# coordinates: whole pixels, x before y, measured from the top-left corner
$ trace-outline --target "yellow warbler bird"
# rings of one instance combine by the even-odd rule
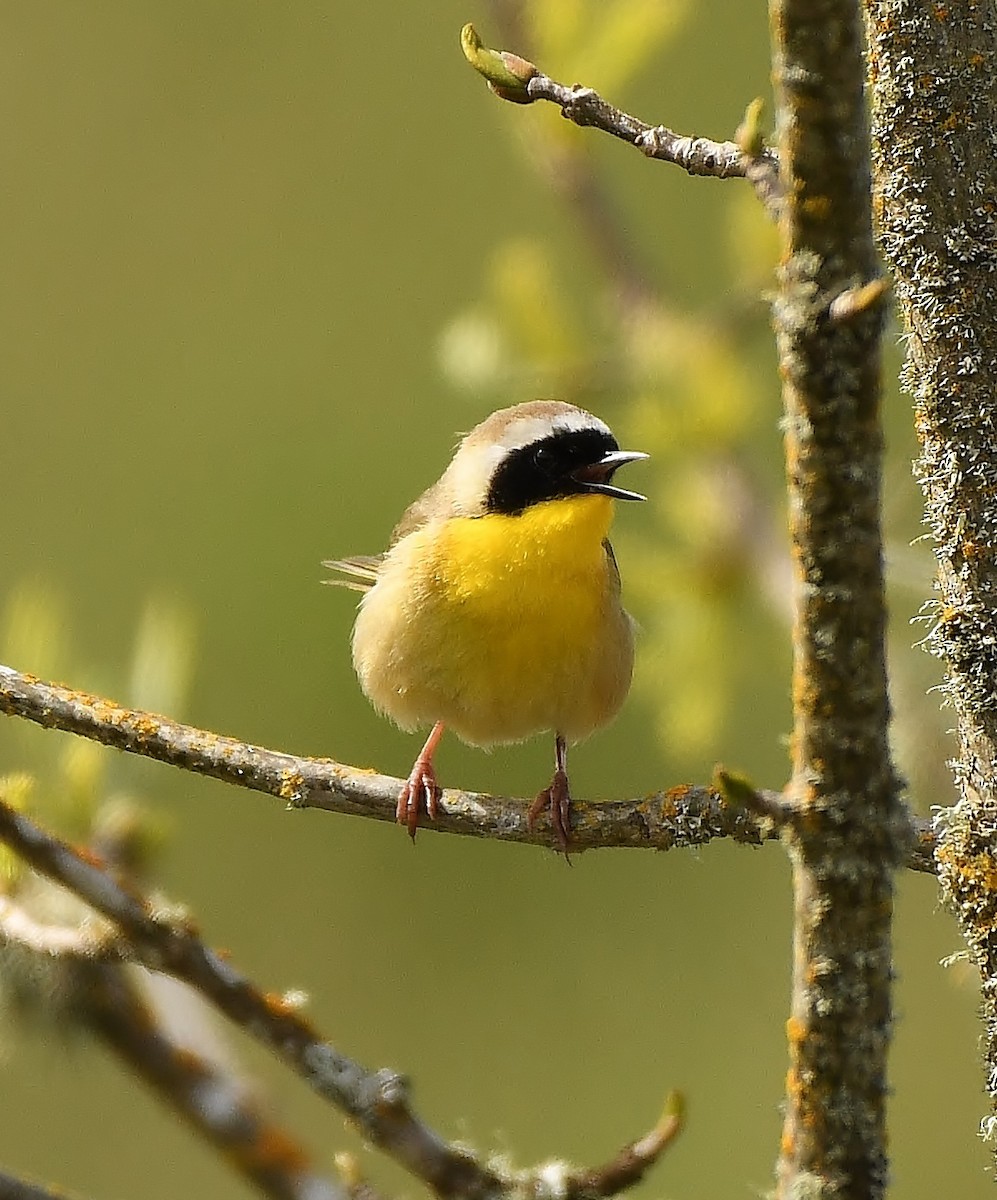
[[[630,687],[633,663],[633,623],[620,602],[620,577],[608,536],[615,500],[644,500],[612,482],[618,468],[648,455],[621,449],[606,423],[569,403],[542,399],[496,411],[464,437],[443,476],[404,512],[384,555],[336,560],[323,564],[348,578],[337,582],[364,592],[353,632],[353,660],[362,688],[375,707],[406,730],[433,727],[398,798],[397,817],[414,839],[422,810],[435,819],[440,791],[432,758],[446,727],[475,747],[516,742],[543,731],[555,733],[555,774],[529,810],[530,826],[543,809],[549,809],[554,837],[562,851],[569,847],[571,801],[566,767],[567,749],[615,717]]]

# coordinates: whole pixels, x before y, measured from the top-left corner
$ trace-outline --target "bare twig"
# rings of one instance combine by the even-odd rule
[[[684,1101],[678,1093],[672,1093],[667,1099],[663,1113],[656,1126],[641,1138],[623,1147],[611,1161],[600,1167],[581,1172],[570,1172],[562,1182],[563,1194],[582,1200],[613,1196],[639,1182],[661,1154],[680,1133],[684,1123]]]
[[[276,1200],[346,1200],[346,1188],[316,1172],[294,1134],[273,1122],[262,1111],[246,1085],[185,1046],[177,1045],[160,1029],[154,1013],[143,1000],[121,966],[90,964],[79,969],[81,1012],[88,1025],[108,1044],[125,1064],[144,1079],[161,1098],[222,1153],[237,1170],[264,1195]]]
[[[52,729],[58,729],[239,786],[278,797],[294,808],[312,808],[394,822],[397,797],[403,781],[326,759],[295,756],[252,745],[138,710],[126,709],[105,698],[42,681],[0,665],[0,710]],[[724,802],[712,789],[690,784],[631,800],[574,803],[571,841],[573,853],[608,847],[650,848],[661,851],[706,844],[722,837],[753,846],[779,836],[771,821]],[[548,846],[549,834],[542,828],[530,831],[526,816],[532,801],[447,789],[439,800],[440,814],[432,827],[442,832]],[[913,849],[908,863],[914,870],[933,872],[930,828],[914,825],[908,835]],[[781,803],[781,793],[762,791],[759,795]]]
[[[502,1175],[444,1140],[416,1117],[409,1103],[407,1082],[389,1069],[371,1072],[339,1052],[315,1031],[286,999],[264,992],[200,939],[189,919],[160,911],[152,902],[9,806],[0,803],[0,838],[36,870],[67,888],[117,925],[143,965],[185,981],[305,1079],[316,1092],[345,1112],[369,1139],[443,1197],[485,1200],[515,1190],[539,1193],[543,1170]],[[621,1187],[630,1186],[678,1133],[673,1121],[663,1120],[654,1131],[621,1152],[633,1169],[618,1171]],[[135,1038],[134,1009],[129,1013],[119,994],[112,997],[116,1016],[109,1016],[110,990],[103,998],[109,1036]],[[102,988],[113,989],[116,976],[99,973],[93,977]],[[565,1195],[582,1197],[581,1183],[572,1186],[569,1172]],[[175,1071],[177,1065],[164,1059],[161,1069]],[[665,1116],[677,1120],[680,1112],[675,1108]],[[577,1178],[582,1181],[594,1173],[582,1173]]]
[[[889,706],[885,665],[880,486],[882,435],[879,417],[880,339],[884,305],[879,273],[872,237],[861,18],[856,0],[774,0],[770,3],[780,161],[786,195],[781,222],[782,260],[774,318],[783,376],[790,525],[796,570],[794,641],[794,774],[790,792],[800,815],[786,829],[794,870],[794,962],[786,1109],[779,1174],[779,1197],[817,1195],[877,1200],[886,1188],[886,1069],[891,1030],[893,872],[903,859],[906,820],[889,752]]]
[[[677,165],[691,175],[719,178],[743,178],[751,182],[763,203],[774,212],[778,208],[781,193],[777,155],[771,149],[762,148],[752,155],[734,141],[718,142],[703,138],[677,134],[663,125],[651,125],[609,104],[591,88],[580,85],[565,86],[544,74],[533,64],[514,54],[485,48],[472,25],[465,25],[461,35],[462,48],[469,61],[501,98],[520,103],[544,100],[557,104],[565,118],[578,125],[596,128],[641,150],[647,157]]]

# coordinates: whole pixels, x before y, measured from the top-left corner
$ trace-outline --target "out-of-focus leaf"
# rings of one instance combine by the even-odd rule
[[[503,324],[509,330],[515,345],[521,347],[524,354],[539,361],[574,358],[580,350],[579,339],[568,315],[567,298],[558,286],[547,254],[539,243],[524,239],[508,242],[497,250],[492,261],[489,284]]]
[[[768,217],[750,188],[732,189],[725,210],[726,237],[729,248],[729,260],[736,286],[747,294],[769,291],[773,288],[774,269],[778,260],[778,231],[774,222]]]
[[[553,64],[563,61],[574,52],[581,34],[588,24],[587,11],[590,6],[585,0],[534,0],[526,8],[524,15],[530,23],[534,52],[542,69],[549,72],[554,70]]]
[[[41,677],[50,678],[57,675],[64,662],[65,654],[65,620],[63,610],[50,588],[35,580],[25,580],[15,585],[7,602],[0,634],[0,650],[5,661]]]
[[[565,75],[571,81],[580,81],[606,94],[619,92],[646,67],[680,28],[688,7],[686,0],[616,0],[612,3],[591,5],[590,19],[586,23],[588,34],[565,64]]]
[[[443,331],[438,342],[438,356],[441,368],[446,378],[457,387],[472,390],[485,390],[499,385],[505,373],[510,355],[501,327],[493,317],[479,309],[473,309],[456,316]]]
[[[188,609],[176,602],[158,598],[147,602],[138,628],[132,660],[129,693],[129,701],[137,707],[176,716],[184,709],[192,677],[195,639],[193,616]]]

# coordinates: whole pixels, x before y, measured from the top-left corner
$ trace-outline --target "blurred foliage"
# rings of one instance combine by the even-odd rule
[[[454,319],[441,340],[441,366],[453,385],[486,394],[496,406],[510,394],[560,395],[608,416],[623,443],[651,453],[655,482],[649,491],[653,520],[642,536],[618,533],[628,600],[645,628],[637,685],[655,703],[661,736],[684,766],[693,770],[730,716],[756,649],[740,637],[747,594],[763,573],[769,595],[788,582],[778,548],[778,507],[771,496],[762,496],[750,460],[752,442],[772,433],[776,399],[763,350],[769,338],[765,311],[757,295],[772,282],[775,234],[748,188],[731,187],[727,236],[731,248],[732,278],[717,289],[726,298],[722,312],[689,313],[654,280],[629,299],[613,291],[620,275],[645,272],[640,250],[619,227],[614,241],[625,262],[606,262],[606,295],[572,295],[548,246],[525,238],[509,240],[491,252],[481,298]],[[685,5],[624,2],[602,6],[580,3],[527,5],[522,10],[532,43],[523,51],[554,77],[618,91],[678,32]],[[563,156],[562,132],[571,139],[572,172],[586,175],[593,186],[577,189],[585,196],[601,185],[590,149],[593,132],[573,130],[550,105],[546,153]],[[529,154],[534,164],[542,151],[534,140]]]
[[[85,845],[119,871],[140,879],[161,851],[167,836],[166,817],[152,807],[139,782],[142,764],[85,738],[58,737],[25,721],[0,721],[0,762],[16,768],[0,778],[0,799],[50,829],[56,836]],[[130,664],[126,703],[179,714],[186,700],[193,657],[193,627],[189,614],[179,605],[151,598],[141,616]],[[73,635],[61,603],[53,590],[36,581],[16,585],[0,617],[0,661],[29,663],[47,678],[74,678],[79,668],[72,650]],[[0,944],[0,1035],[10,1022],[53,1022],[62,1038],[75,1028],[74,1012],[75,976],[72,962],[34,952],[13,942]],[[15,898],[18,908],[43,925],[82,929],[99,920],[87,905],[58,885],[28,870],[14,852],[0,845],[0,894]],[[109,695],[115,691],[112,680],[107,679]],[[14,1044],[14,1039],[0,1038],[0,1044]]]
[[[0,721],[0,759],[11,771],[0,780],[0,791],[5,801],[51,825],[61,837],[115,846],[115,856],[126,859],[133,867],[145,862],[166,835],[162,817],[151,811],[133,784],[142,768],[138,761],[83,738],[59,738],[25,721]],[[131,706],[178,715],[183,711],[191,683],[194,647],[193,621],[182,604],[150,598],[141,615],[127,674],[130,682],[122,697]],[[34,580],[16,585],[0,615],[0,661],[30,664],[35,674],[48,679],[77,678],[80,667],[72,650],[72,632],[56,592]],[[0,865],[11,891],[21,875],[5,858]],[[105,668],[103,690],[108,696],[118,693]]]
[[[689,8],[686,0],[536,0],[522,6],[523,18],[531,45],[526,53],[547,74],[567,82],[580,81],[603,92],[618,92],[656,59],[679,28]],[[507,50],[517,51],[518,47],[508,45]]]
[[[653,519],[640,532],[617,531],[627,599],[644,630],[636,686],[655,709],[659,736],[682,771],[701,772],[703,757],[741,724],[756,689],[760,642],[768,646],[788,684],[792,576],[785,533],[784,496],[773,443],[780,412],[766,296],[773,289],[777,233],[750,188],[740,181],[725,185],[722,229],[724,276],[711,280],[711,307],[695,311],[649,271],[647,258],[628,232],[626,216],[600,172],[594,143],[600,135],[565,122],[554,105],[539,105],[547,117],[526,129],[520,113],[513,113],[513,132],[530,163],[551,186],[583,228],[593,231],[604,281],[603,292],[573,292],[552,246],[532,238],[509,238],[488,255],[481,296],[455,317],[440,339],[440,366],[453,386],[485,396],[495,407],[517,394],[556,395],[595,409],[611,421],[622,443],[651,453],[654,478],[649,497]],[[525,5],[492,5],[503,36],[527,39],[505,48],[533,59],[539,69],[563,82],[580,80],[613,101],[681,30],[686,4],[638,0],[608,4],[540,0]],[[905,555],[922,590],[930,575],[930,557],[923,546]],[[911,706],[918,725],[940,728],[931,702]],[[910,539],[910,511],[886,537]],[[944,767],[927,769],[943,787]],[[757,101],[748,106],[757,123],[760,106]]]

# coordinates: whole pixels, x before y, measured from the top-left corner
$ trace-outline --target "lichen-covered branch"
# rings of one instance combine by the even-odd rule
[[[794,867],[794,960],[786,1112],[779,1169],[779,1195],[786,1200],[806,1194],[872,1200],[883,1195],[887,1182],[886,1128],[887,1056],[891,1032],[891,931],[894,870],[901,860],[905,818],[889,750],[880,499],[882,440],[879,415],[880,335],[883,318],[883,288],[867,288],[879,275],[872,236],[861,19],[857,0],[771,0],[778,150],[785,196],[781,220],[782,260],[774,316],[783,380],[791,537],[795,563],[793,797],[800,813],[787,836]]]
[[[189,917],[170,912],[112,876],[91,854],[85,856],[0,801],[0,839],[40,873],[70,890],[119,928],[122,940],[144,966],[184,981],[306,1080],[312,1089],[346,1114],[364,1135],[442,1197],[489,1200],[513,1194],[538,1196],[547,1193],[550,1167],[513,1173],[490,1168],[466,1151],[448,1143],[418,1119],[410,1104],[407,1080],[391,1070],[370,1071],[339,1052],[316,1032],[288,999],[265,992],[200,939]],[[566,1200],[589,1200],[594,1196],[610,1196],[637,1182],[674,1139],[681,1124],[681,1102],[675,1097],[654,1129],[626,1147],[606,1166],[589,1171],[559,1168],[558,1196]],[[134,1050],[142,1017],[114,993],[116,977],[94,963],[79,966],[92,971],[95,990],[93,1016],[106,1034]],[[171,1075],[169,1087],[187,1089],[192,1083],[189,1069],[178,1079],[170,1048],[159,1047],[157,1063],[149,1065],[150,1076]],[[288,1181],[290,1162],[273,1163],[270,1178]]]
[[[767,207],[776,209],[781,195],[777,157],[770,148],[743,145],[735,141],[718,142],[705,138],[678,134],[664,126],[649,124],[610,104],[589,87],[559,83],[543,73],[532,63],[513,53],[492,50],[484,46],[472,25],[466,25],[461,32],[461,44],[467,59],[500,98],[521,104],[544,100],[557,104],[565,118],[578,125],[596,128],[637,148],[649,158],[677,165],[691,175],[719,178],[744,178],[750,182]]]
[[[908,357],[903,379],[913,395],[921,455],[915,468],[923,489],[938,568],[938,600],[925,613],[932,620],[928,647],[947,664],[947,689],[957,717],[959,802],[941,816],[938,852],[939,875],[981,974],[987,1074],[993,1117],[997,1117],[997,412],[994,405],[997,363],[997,15],[993,3],[959,0],[940,5],[901,0],[866,0],[872,108],[873,168],[880,243],[894,275],[896,296],[907,333]]]
[[[36,679],[0,665],[0,711],[29,720],[44,727],[69,732],[129,752],[276,797],[293,807],[318,809],[393,822],[401,780],[325,759],[296,756],[252,745],[142,711],[124,708],[105,698]],[[704,845],[725,838],[754,846],[779,837],[777,822],[763,811],[724,799],[712,788],[689,784],[628,801],[574,802],[571,841],[572,853],[613,846],[663,850]],[[526,820],[531,801],[446,789],[439,802],[439,815],[430,828],[449,833],[548,846],[549,834],[542,828],[531,831]],[[911,823],[908,828],[908,865],[916,871],[933,872],[933,835],[926,823]],[[779,792],[761,792],[773,807],[781,803]]]

